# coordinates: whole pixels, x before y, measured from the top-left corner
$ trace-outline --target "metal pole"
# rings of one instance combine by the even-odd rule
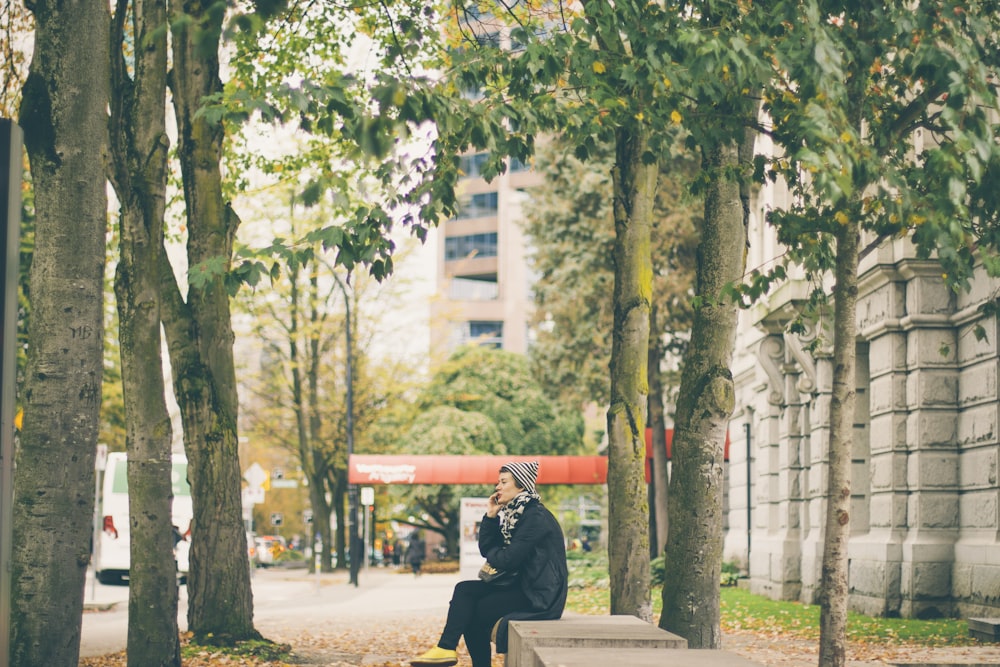
[[[0,119],[0,257],[4,258],[3,288],[0,292],[0,310],[3,314],[3,321],[0,327],[0,667],[8,667],[10,651],[12,529],[14,459],[16,372],[17,289],[19,270],[23,131],[10,119]]]
[[[350,296],[344,283],[335,274],[334,276],[345,298],[346,352],[346,440],[349,467],[354,448],[353,369],[353,352],[351,307]],[[349,521],[350,577],[349,582],[358,587],[358,574],[365,549],[359,532],[358,497],[358,488],[356,484],[349,483],[348,487],[349,505]]]
[[[364,516],[364,551],[365,555],[364,568],[367,573],[370,564],[370,560],[367,555],[368,548],[370,545],[371,525],[370,516],[370,508],[365,505]]]
[[[752,527],[752,495],[751,454],[751,424],[748,420],[744,425],[746,444],[746,483],[747,487],[746,496],[747,506],[746,510],[747,524],[747,570],[749,575],[750,565],[750,558]]]

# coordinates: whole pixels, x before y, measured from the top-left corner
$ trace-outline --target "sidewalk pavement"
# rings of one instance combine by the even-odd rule
[[[337,667],[353,665],[407,665],[405,658],[434,644],[442,628],[454,584],[463,578],[459,573],[414,575],[391,568],[372,567],[359,573],[359,587],[350,586],[347,573],[310,574],[305,570],[274,568],[254,572],[254,625],[268,639],[291,644],[302,665]],[[883,667],[900,664],[914,664],[946,666],[1000,665],[1000,644],[984,644],[972,647],[934,648],[907,648],[852,645],[848,652],[848,667]],[[722,647],[768,667],[815,667],[818,663],[816,642],[745,634],[726,634]],[[110,609],[127,611],[128,588],[124,586],[102,591],[91,604],[111,605]],[[179,619],[183,628],[186,614],[186,591],[182,591],[182,608]],[[460,666],[469,664],[460,650]],[[502,657],[494,659],[495,666],[504,664]],[[84,646],[89,642],[85,627]],[[124,632],[119,649],[124,648]]]

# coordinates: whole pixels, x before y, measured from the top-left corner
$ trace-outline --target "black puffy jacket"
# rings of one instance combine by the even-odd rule
[[[519,570],[519,585],[532,605],[531,611],[509,613],[506,620],[545,620],[561,618],[569,588],[564,535],[558,521],[540,501],[532,499],[527,504],[512,533],[510,544],[505,546],[498,517],[484,516],[479,531],[479,551],[494,568],[506,571]],[[497,652],[504,652],[506,648],[506,622],[502,634],[498,633]]]

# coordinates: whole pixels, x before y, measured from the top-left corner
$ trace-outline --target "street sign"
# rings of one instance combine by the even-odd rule
[[[283,514],[279,512],[275,512],[270,514],[270,522],[272,526],[276,527],[280,527],[283,523]]]
[[[265,501],[265,490],[261,487],[247,487],[242,490],[242,503],[245,508],[254,504],[263,504]]]
[[[292,479],[273,478],[270,485],[272,489],[285,488],[298,488],[298,480]]]
[[[266,471],[257,463],[252,463],[244,473],[243,477],[247,481],[251,488],[261,488],[267,480],[268,476]]]
[[[313,520],[313,512],[310,508],[303,511],[303,517],[304,523],[308,524],[312,524]]]
[[[365,506],[370,506],[374,504],[374,487],[362,487],[360,490],[360,496],[361,504]]]

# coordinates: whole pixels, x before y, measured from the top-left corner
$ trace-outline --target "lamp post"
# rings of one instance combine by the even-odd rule
[[[23,133],[20,127],[8,119],[0,119],[0,254],[4,269],[0,275],[0,309],[2,320],[0,324],[0,667],[8,666],[11,617],[11,587],[13,479],[13,465],[15,418],[15,392],[17,293],[19,265],[22,172],[21,163]]]
[[[345,421],[348,470],[348,476],[350,471],[350,459],[353,454],[354,444],[353,391],[353,355],[351,309],[350,296],[344,282],[334,273],[334,278],[341,290],[345,299],[346,351],[346,397],[345,401],[346,417]],[[349,518],[348,545],[350,556],[349,582],[358,587],[358,576],[362,558],[364,558],[364,545],[358,531],[359,523],[358,510],[359,506],[358,489],[356,484],[348,483]]]

